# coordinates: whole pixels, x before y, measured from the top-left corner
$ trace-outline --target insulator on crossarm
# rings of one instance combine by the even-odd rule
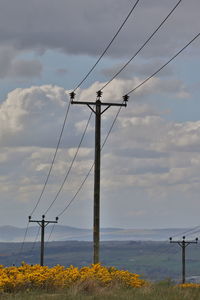
[[[127,105],[127,104],[129,97],[128,95],[124,95],[123,98],[124,101],[126,105]]]
[[[76,94],[73,92],[72,92],[69,94],[70,96],[71,101],[73,101],[75,97]]]
[[[101,97],[103,93],[100,89],[98,92],[97,90],[97,97],[100,98],[101,98]]]

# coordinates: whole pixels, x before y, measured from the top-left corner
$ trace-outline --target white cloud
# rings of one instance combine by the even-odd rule
[[[142,101],[130,102],[127,109],[123,110],[119,116],[116,124],[102,152],[102,190],[103,196],[115,191],[118,197],[123,197],[124,188],[128,189],[130,200],[135,190],[143,191],[146,196],[165,199],[169,196],[174,197],[179,192],[194,198],[199,192],[200,155],[199,151],[200,141],[200,122],[177,122],[165,120],[158,110],[145,101],[147,93],[141,90],[144,96]],[[67,105],[67,90],[56,86],[47,86],[33,87],[26,89],[16,89],[10,93],[0,107],[0,115],[1,131],[0,140],[2,147],[0,152],[1,176],[0,181],[5,199],[11,198],[15,201],[22,201],[24,205],[32,205],[40,193],[51,163],[64,116],[64,110]],[[45,207],[56,193],[69,167],[82,133],[86,124],[85,120],[90,116],[87,108],[78,111],[75,107],[71,107],[66,129],[50,179],[41,207]],[[56,207],[57,210],[62,209],[64,201],[69,200],[80,185],[84,177],[93,163],[93,156],[94,134],[93,130],[89,130],[65,187]],[[104,96],[107,101],[116,100],[117,93],[124,94],[124,88],[127,84],[132,85],[138,78],[131,80],[116,80],[113,84],[118,88],[118,92],[113,89],[108,89]],[[160,87],[159,92],[176,96],[177,92],[173,85],[169,90],[163,87],[158,79],[149,83],[149,91],[153,91],[156,85]],[[78,100],[94,95],[100,84],[96,83],[87,89],[79,91]],[[84,191],[79,197],[88,199],[93,189],[93,179],[91,175]],[[103,120],[103,136],[110,125],[108,118]],[[113,111],[109,110],[109,114],[113,116]],[[142,211],[141,206],[135,211]],[[111,196],[111,201],[115,201]]]
[[[0,125],[1,129],[0,134],[0,139],[2,144],[16,145],[20,146],[28,144],[32,146],[36,145],[40,142],[44,141],[45,133],[47,145],[49,139],[56,139],[48,134],[53,131],[56,135],[56,127],[62,122],[63,114],[63,110],[67,104],[67,97],[65,89],[54,86],[42,86],[40,87],[33,87],[25,89],[21,89],[19,88],[9,93],[7,98],[0,106]]]

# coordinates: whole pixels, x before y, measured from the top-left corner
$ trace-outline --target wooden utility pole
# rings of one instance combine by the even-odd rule
[[[41,239],[40,256],[40,265],[43,266],[44,264],[44,244],[45,228],[46,226],[51,223],[58,223],[58,218],[57,216],[55,221],[45,221],[45,215],[42,215],[42,220],[32,220],[30,215],[29,217],[29,222],[31,222],[38,223],[41,228]]]
[[[190,244],[197,244],[198,240],[198,238],[195,239],[195,241],[187,241],[186,242],[185,237],[184,235],[182,241],[172,241],[172,237],[168,238],[170,239],[170,243],[177,243],[182,249],[182,283],[185,283],[185,251],[186,247]]]
[[[107,103],[101,102],[102,91],[97,91],[97,98],[95,102],[79,101],[74,101],[75,96],[74,92],[70,93],[71,100],[71,104],[76,104],[87,105],[92,111],[95,115],[95,155],[94,178],[94,205],[93,228],[93,263],[95,264],[99,262],[99,252],[100,230],[100,179],[101,157],[101,116],[109,107],[114,106],[121,106],[127,107],[128,96],[126,94],[124,97],[124,103]],[[102,105],[103,106],[107,107],[103,110],[101,110]]]

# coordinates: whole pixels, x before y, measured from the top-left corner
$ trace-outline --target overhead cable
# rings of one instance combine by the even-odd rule
[[[47,240],[48,243],[50,240],[56,225],[56,224],[55,222],[52,226],[49,236]]]
[[[26,226],[24,235],[21,245],[19,252],[16,256],[15,262],[14,265],[16,265],[18,260],[19,260],[21,255],[23,252],[24,246],[28,231],[29,226],[29,222],[27,222],[27,226]]]
[[[70,102],[69,102],[62,127],[59,137],[55,152],[51,163],[50,168],[43,186],[42,190],[38,199],[33,209],[29,215],[32,216],[35,211],[37,208],[40,202],[47,185],[53,166],[55,161],[60,144],[62,136],[66,123],[66,122],[68,115],[70,106]],[[121,25],[114,36],[105,49],[96,62],[90,70],[79,84],[75,87],[74,92],[78,89],[91,73],[105,54],[111,45],[114,41],[117,36],[122,29],[129,18],[133,12],[140,0],[137,0],[130,11]],[[22,245],[24,245],[26,237],[26,233],[23,240]],[[47,210],[47,212],[56,200],[55,198],[53,202],[51,205]],[[73,162],[75,159],[74,157]],[[60,193],[59,191],[58,194]],[[27,229],[28,231],[28,226]]]
[[[200,33],[199,33],[188,43],[179,51],[168,61],[163,65],[156,71],[151,75],[143,81],[130,91],[123,96],[123,100],[125,96],[129,96],[131,93],[135,91],[143,85],[157,74],[173,60],[182,52],[193,42],[200,36]],[[116,115],[112,124],[112,128],[113,127],[121,110],[121,106],[118,110]],[[108,139],[109,136],[112,129],[111,130],[110,129],[106,138]]]
[[[51,208],[57,199],[59,195],[62,190],[67,179],[72,168],[79,151],[81,146],[87,130],[92,116],[92,112],[91,112],[88,120],[86,124],[86,126],[82,135],[81,139],[77,148],[75,154],[68,170],[60,187],[54,199],[51,203],[47,209],[44,214],[46,215],[47,213]]]
[[[172,238],[183,235],[187,236],[186,235],[194,234],[193,233],[194,230],[196,234],[197,231],[195,230],[199,229],[200,231],[200,225],[199,225],[197,226],[196,226],[192,228],[186,230],[180,233],[178,233],[172,236]]]
[[[42,227],[38,226],[38,229],[34,240],[30,250],[30,255],[32,253],[35,248],[39,235],[41,228]]]
[[[133,89],[130,91],[124,96],[123,97],[127,96],[143,85],[149,80],[162,70],[165,67],[182,52],[193,42],[200,36],[200,33],[199,33],[188,43],[179,51],[167,62],[155,72],[141,83]],[[93,162],[93,164],[89,170],[81,184],[76,192],[73,197],[68,204],[61,212],[58,216],[59,217],[68,209],[71,204],[75,199],[85,183],[91,172],[93,168],[94,164]],[[121,110],[121,106],[118,110],[116,115],[114,119],[106,137],[102,145],[102,149],[106,142],[109,136],[116,121]]]
[[[39,197],[37,201],[35,206],[30,214],[30,216],[32,216],[40,202],[46,187],[52,170],[55,160],[60,144],[63,133],[66,123],[69,112],[70,106],[70,101],[69,101],[66,112],[64,120],[59,137],[55,152],[51,163],[49,171],[47,176],[43,187]]]
[[[167,16],[161,23],[157,28],[151,35],[147,40],[134,55],[119,72],[107,83],[103,86],[101,90],[105,88],[123,69],[131,62],[134,58],[145,46],[155,34],[161,27],[166,21],[177,7],[180,3],[183,0],[179,0]],[[59,216],[65,212],[74,200],[84,184],[88,177],[93,167],[94,166],[92,166],[87,174],[85,178],[81,184],[77,192],[63,211],[57,216]],[[121,108],[119,108],[117,113],[115,117],[111,127],[107,135],[103,145],[103,147],[108,138],[116,120],[121,110]],[[91,69],[91,72],[89,72],[80,84],[81,85],[83,81],[87,78],[92,71],[94,69]],[[76,89],[74,91],[80,86],[78,85]],[[137,3],[136,1],[135,6]],[[94,68],[96,66],[95,64]],[[105,53],[107,50],[106,48],[106,50]],[[100,56],[100,58],[99,61],[101,58]],[[97,63],[99,62],[98,60]]]
[[[149,37],[145,42],[137,51],[128,61],[110,80],[101,88],[101,91],[105,88],[120,74],[131,62],[141,51],[153,37],[156,33],[164,24],[174,11],[182,1],[183,0],[179,0],[177,3],[165,18],[156,29]]]
[[[79,187],[74,195],[67,205],[57,216],[58,217],[59,217],[64,214],[64,213],[74,201],[79,193],[83,187],[89,176],[94,166],[94,161],[90,168],[84,179],[81,183]],[[105,138],[103,143],[102,144],[101,151],[105,145],[110,134],[112,130],[118,116],[120,112],[122,107],[120,105],[120,107],[117,112],[109,130]]]
[[[90,70],[85,76],[81,82],[76,86],[73,92],[74,92],[78,89],[91,73],[102,58],[105,54],[117,36],[124,26],[133,12],[140,0],[137,0],[121,25],[114,36],[105,49],[96,62]],[[64,125],[62,129],[58,144],[58,146],[56,149],[56,151],[52,161],[52,163],[43,188],[39,198],[31,214],[32,215],[36,209],[40,201],[45,189],[51,172],[55,159],[58,149],[62,135],[65,125],[66,119],[64,122]],[[45,213],[46,214],[49,210],[58,197],[56,195],[56,199],[54,199],[52,203]],[[72,166],[75,159],[75,157],[72,162]],[[67,174],[70,172],[71,168],[70,166],[70,169],[68,173]],[[58,196],[60,192],[61,191],[58,191]],[[64,180],[65,182],[67,178]],[[70,107],[70,102],[69,105]],[[66,175],[67,176],[68,178],[68,175]],[[62,186],[61,189],[62,191]]]
[[[180,54],[192,43],[200,36],[200,33],[199,33],[189,42],[179,51],[169,60],[156,71],[150,76],[143,81],[138,85],[127,93],[126,94],[126,95],[130,95],[131,93],[135,91],[143,85],[157,74],[163,69],[172,61]]]
[[[110,46],[111,46],[115,39],[118,35],[131,15],[136,7],[140,0],[137,0],[130,11],[121,25],[114,36],[109,43],[105,49],[97,60],[96,62],[89,71],[80,82],[76,87],[75,86],[74,92],[79,88],[92,72],[103,57],[106,53]]]

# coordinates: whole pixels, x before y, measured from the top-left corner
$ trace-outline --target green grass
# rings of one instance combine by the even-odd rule
[[[144,288],[134,289],[118,289],[116,286],[111,289],[101,288],[94,286],[90,286],[86,288],[85,286],[77,287],[77,286],[67,291],[53,294],[54,293],[34,292],[30,292],[15,294],[0,294],[0,299],[5,300],[34,300],[40,300],[38,299],[47,300],[66,300],[87,300],[94,299],[98,300],[102,299],[109,300],[118,300],[124,299],[129,300],[200,300],[200,289],[182,289],[175,287],[171,285],[168,286],[167,282],[162,282],[158,284],[154,284]]]

